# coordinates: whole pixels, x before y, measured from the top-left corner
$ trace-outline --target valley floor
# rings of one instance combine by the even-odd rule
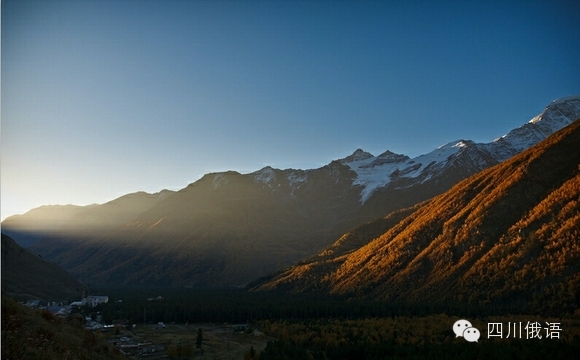
[[[308,359],[332,360],[397,359],[541,359],[554,356],[561,359],[573,358],[580,350],[580,312],[555,315],[520,313],[517,309],[463,304],[413,304],[359,301],[321,296],[247,292],[240,289],[114,288],[100,290],[110,295],[111,302],[87,309],[89,317],[100,313],[105,324],[110,324],[122,319],[128,326],[107,330],[102,334],[119,349],[138,358],[181,358],[259,360]],[[453,331],[454,323],[461,319],[469,320],[481,335],[476,341],[467,341]],[[196,347],[198,328],[203,333],[202,352]]]
[[[274,339],[264,335],[258,330],[245,326],[246,324],[237,325],[217,324],[168,324],[164,327],[148,324],[139,324],[131,329],[120,328],[120,331],[111,332],[107,337],[108,341],[124,352],[129,354],[135,359],[164,359],[168,357],[188,357],[198,359],[233,360],[244,360],[244,354],[252,348],[257,352],[264,350],[268,341]],[[202,329],[203,341],[200,349],[196,348],[197,333],[200,328]]]

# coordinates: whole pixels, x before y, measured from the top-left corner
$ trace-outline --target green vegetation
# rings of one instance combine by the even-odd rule
[[[131,321],[142,322],[143,309],[147,309],[147,323],[155,324],[159,321],[194,324],[201,323],[248,323],[272,339],[261,351],[248,344],[242,359],[358,359],[411,358],[457,358],[540,359],[552,354],[561,358],[571,358],[580,348],[580,319],[554,319],[522,313],[517,307],[492,307],[454,303],[436,304],[409,304],[348,299],[310,294],[283,294],[275,292],[248,292],[241,289],[217,289],[211,290],[154,288],[126,289],[119,288],[104,290],[113,298],[124,298],[122,303],[112,302],[98,306],[106,319],[116,314]],[[505,324],[518,321],[560,322],[562,330],[560,339],[487,339],[487,322],[501,322]],[[459,317],[469,319],[483,334],[478,344],[468,342],[461,338],[457,338],[450,328]],[[196,341],[195,330],[190,330],[190,344]],[[162,295],[163,301],[149,301],[145,299]]]
[[[521,308],[508,306],[492,307],[449,302],[445,303],[408,303],[350,299],[322,294],[285,294],[277,292],[249,292],[243,289],[199,289],[154,287],[150,288],[115,288],[99,288],[97,292],[109,295],[110,301],[106,304],[100,304],[93,310],[101,312],[104,322],[111,323],[117,319],[125,319],[134,324],[157,324],[158,322],[187,324],[204,323],[218,323],[243,324],[256,322],[262,320],[273,320],[296,319],[302,320],[326,318],[345,319],[354,319],[378,317],[411,316],[426,316],[431,314],[444,313],[467,317],[488,316],[507,314],[522,314]],[[163,300],[147,300],[156,298],[162,296]]]
[[[312,359],[328,360],[339,359],[354,359],[359,360],[376,359],[535,359],[556,358],[560,359],[575,358],[580,350],[580,323],[570,321],[562,323],[563,338],[557,339],[487,339],[487,322],[502,322],[514,321],[514,317],[489,318],[472,321],[473,325],[481,330],[482,336],[477,343],[466,342],[462,337],[457,338],[451,329],[452,325],[458,318],[442,314],[422,317],[403,317],[348,320],[322,319],[311,321],[301,321],[285,320],[260,322],[261,329],[278,340],[269,342],[266,348],[259,355],[259,360]],[[535,321],[539,318],[523,317],[518,319]]]

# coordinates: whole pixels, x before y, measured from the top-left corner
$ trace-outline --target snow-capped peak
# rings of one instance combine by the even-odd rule
[[[464,141],[466,140],[460,140],[460,141],[456,143],[453,147],[463,148],[468,146],[474,143],[470,140]]]
[[[580,117],[580,95],[575,95],[555,100],[545,108],[543,112],[533,118],[527,123],[494,140],[494,142],[483,145],[497,161],[504,161],[516,154],[534,145],[547,137],[551,134],[561,129]]]
[[[268,184],[276,179],[276,176],[273,168],[269,166],[267,166],[251,174],[254,176],[255,181],[265,183],[263,184]]]
[[[361,187],[360,200],[363,204],[378,188],[389,187],[396,189],[402,189],[434,179],[436,185],[441,178],[444,182],[449,180],[449,176],[464,177],[505,160],[537,143],[580,117],[580,94],[555,100],[545,108],[543,112],[525,124],[490,143],[475,143],[471,140],[459,139],[442,145],[430,152],[413,158],[387,150],[377,157],[361,149],[357,149],[350,155],[337,161],[357,174],[352,185]],[[273,189],[279,189],[281,184],[289,186],[291,195],[310,179],[311,170],[275,170],[268,166],[251,174],[256,182],[262,183]],[[216,177],[213,184],[221,185],[228,180]]]
[[[545,108],[543,112],[529,121],[532,124],[539,124],[543,123],[544,127],[548,127],[553,132],[567,125],[573,121],[578,114],[578,110],[580,109],[580,95],[574,95],[555,100]]]
[[[401,178],[414,179],[414,181],[423,182],[429,179],[435,173],[449,162],[450,158],[460,153],[470,146],[475,146],[473,141],[461,139],[447,143],[441,146],[429,153],[418,156],[412,159],[405,155],[396,154],[390,151],[387,151],[377,157],[359,156],[357,160],[342,162],[352,170],[356,172],[357,177],[353,185],[362,185],[363,189],[361,192],[361,202],[365,202],[377,188],[385,187],[395,179],[400,180]]]
[[[562,103],[566,103],[572,101],[580,101],[580,94],[576,94],[574,95],[573,95],[556,99],[552,101],[552,103],[548,106],[555,105]]]
[[[544,111],[529,122],[490,143],[482,144],[476,144],[470,140],[458,140],[447,143],[429,153],[418,156],[412,159],[404,155],[400,155],[387,151],[376,158],[371,155],[359,149],[350,156],[340,161],[358,174],[354,184],[363,186],[361,193],[361,202],[365,202],[376,189],[387,185],[396,179],[404,179],[412,180],[409,184],[426,181],[443,169],[451,161],[470,148],[477,151],[467,153],[474,168],[482,169],[496,162],[501,162],[534,145],[556,131],[564,127],[580,117],[580,94],[556,100],[546,107]]]
[[[458,140],[441,146],[430,153],[422,155],[412,159],[407,156],[393,153],[388,151],[376,157],[358,150],[352,155],[341,161],[341,162],[357,173],[357,178],[353,185],[362,185],[363,189],[361,192],[361,202],[365,202],[377,188],[386,186],[393,178],[402,176],[413,178],[419,177],[427,168],[431,168],[437,164],[446,162],[449,157],[461,150],[462,147],[466,146],[466,142],[462,140]]]

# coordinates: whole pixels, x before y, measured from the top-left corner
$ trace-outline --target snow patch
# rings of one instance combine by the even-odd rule
[[[228,179],[227,178],[224,174],[218,173],[219,174],[215,174],[214,177],[213,182],[214,190],[228,183]]]
[[[304,171],[294,171],[289,174],[288,174],[287,178],[290,186],[293,187],[300,184],[304,182],[308,179],[308,174]]]
[[[308,175],[307,171],[299,170],[294,170],[287,174],[287,177],[288,183],[291,189],[290,194],[293,198],[295,195],[295,191],[301,187],[303,183],[307,181],[308,179]]]
[[[360,203],[365,203],[376,189],[387,186],[395,178],[399,178],[403,177],[412,179],[414,178],[424,182],[431,178],[436,170],[444,166],[450,158],[474,143],[470,141],[458,140],[443,145],[429,153],[421,155],[412,159],[404,155],[397,154],[390,152],[385,152],[378,157],[370,156],[349,157],[342,160],[343,164],[347,166],[357,174],[356,180],[352,184],[362,186]],[[355,159],[350,161],[344,161],[347,159]]]
[[[273,168],[269,166],[267,166],[260,170],[254,173],[253,173],[255,181],[257,182],[261,182],[268,185],[276,180],[276,176]]]

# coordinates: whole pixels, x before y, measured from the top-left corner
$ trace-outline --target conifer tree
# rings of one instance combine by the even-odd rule
[[[201,348],[202,343],[203,339],[202,329],[200,328],[198,328],[197,336],[196,341],[196,346],[197,348]]]

